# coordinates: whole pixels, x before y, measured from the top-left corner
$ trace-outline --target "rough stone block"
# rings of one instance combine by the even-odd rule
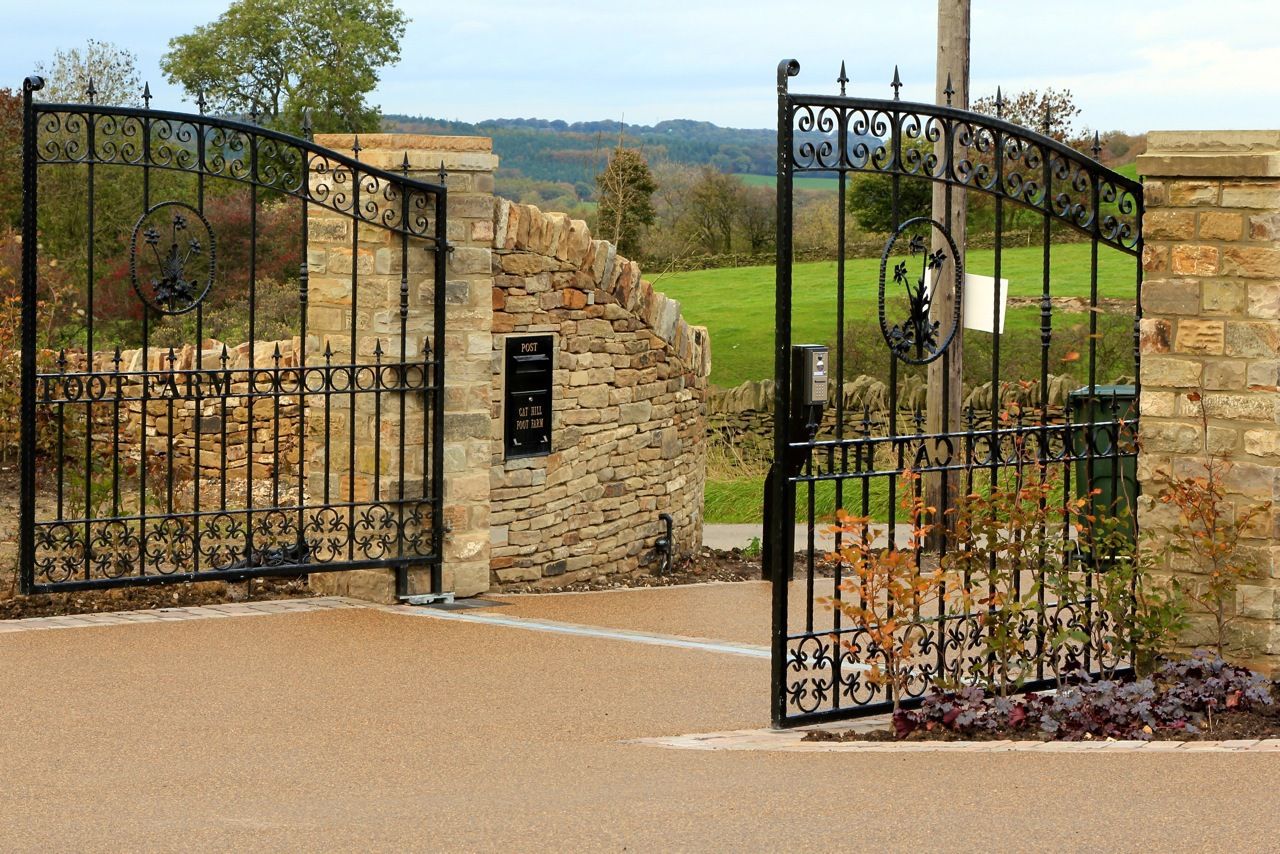
[[[1173,273],[1177,275],[1208,276],[1216,274],[1218,270],[1220,252],[1216,246],[1182,244],[1173,246],[1171,254],[1171,268]]]
[[[1222,321],[1182,319],[1178,322],[1175,341],[1175,350],[1180,353],[1192,353],[1210,355],[1221,355],[1224,350],[1225,325]]]
[[[1157,279],[1144,283],[1142,296],[1144,309],[1149,315],[1195,315],[1201,311],[1201,283],[1193,279],[1177,279]]]
[[[1195,236],[1196,213],[1191,211],[1169,210],[1147,210],[1143,218],[1143,235],[1148,239],[1190,240]]]
[[[1244,229],[1244,217],[1241,213],[1218,211],[1205,211],[1199,214],[1199,235],[1200,239],[1221,240],[1238,240],[1242,237]]]
[[[1250,246],[1228,246],[1222,251],[1221,270],[1224,275],[1239,276],[1245,278],[1262,278],[1273,279],[1280,278],[1280,249]]]

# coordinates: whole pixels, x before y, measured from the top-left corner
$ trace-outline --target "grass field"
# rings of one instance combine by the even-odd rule
[[[836,192],[838,188],[838,179],[833,177],[798,176],[794,180],[794,186],[796,190],[812,190]],[[761,186],[772,188],[776,187],[776,175],[744,174],[740,173],[736,175],[748,186]]]
[[[682,303],[683,316],[691,323],[708,326],[711,339],[713,384],[728,387],[750,379],[768,378],[773,375],[774,273],[772,266],[687,272],[664,277],[654,286]],[[793,341],[831,343],[835,341],[835,262],[796,264],[793,283]],[[757,468],[740,469],[723,459],[708,469],[705,516],[708,523],[757,523],[762,517],[763,475]],[[1088,244],[1054,245],[1051,268],[1051,293],[1061,297],[1087,297],[1090,287],[1090,248]],[[876,314],[879,259],[853,259],[846,264],[846,315],[850,322],[868,323]],[[1041,291],[1042,249],[1034,247],[1005,250],[1002,255],[1002,275],[1010,280],[1010,296],[1038,296]],[[1099,292],[1101,297],[1133,298],[1136,269],[1134,258],[1106,248],[1099,250]],[[1009,309],[1005,337],[1038,338],[1040,320],[1038,307]],[[831,518],[836,506],[833,484],[825,483],[815,489],[815,509],[819,518]],[[888,500],[883,480],[873,483],[869,507],[872,517],[886,519]],[[990,274],[994,261],[993,251],[969,252],[966,268]],[[1059,337],[1066,331],[1061,318],[1056,320]],[[1088,343],[1082,333],[1075,344],[1082,348]],[[876,341],[869,350],[878,353],[884,344]],[[1087,315],[1071,315],[1079,325]],[[857,365],[851,365],[848,373],[858,373]]]
[[[680,301],[684,318],[691,324],[707,326],[712,344],[712,384],[724,387],[773,376],[774,267],[716,269],[672,274],[655,281],[655,288]],[[830,343],[835,341],[836,293],[836,264],[828,261],[794,265],[792,341]],[[1089,295],[1090,286],[1090,247],[1087,243],[1054,245],[1051,268],[1051,294],[1061,297]],[[852,320],[876,317],[879,259],[852,259],[846,263],[846,316]],[[1002,277],[1009,279],[1010,296],[1039,296],[1042,286],[1042,250],[1038,247],[1007,249],[1002,254]],[[1136,270],[1136,259],[1115,250],[1099,249],[1099,296],[1133,299]],[[1007,333],[1040,324],[1038,308],[1010,309],[1006,323]],[[991,275],[995,255],[990,249],[967,253],[966,270]]]

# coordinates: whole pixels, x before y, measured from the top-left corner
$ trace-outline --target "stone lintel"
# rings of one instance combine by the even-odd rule
[[[1148,133],[1148,150],[1137,158],[1137,170],[1140,175],[1150,178],[1181,177],[1226,178],[1261,178],[1280,177],[1280,131],[1153,131]]]

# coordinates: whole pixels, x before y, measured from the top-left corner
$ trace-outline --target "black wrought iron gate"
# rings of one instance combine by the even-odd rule
[[[897,610],[880,600],[898,640],[911,633],[908,677],[899,683],[898,699],[909,705],[935,684],[989,683],[996,672],[1027,689],[1046,684],[1065,669],[1117,664],[1115,646],[1096,642],[1103,614],[1093,593],[1100,566],[1091,554],[1081,554],[1078,519],[1095,513],[1123,519],[1133,537],[1142,187],[1086,154],[996,116],[899,100],[897,75],[892,100],[847,97],[842,69],[839,96],[792,94],[787,87],[800,65],[785,60],[778,69],[778,210],[774,469],[767,504],[768,563],[773,578],[772,719],[777,727],[884,711],[895,700],[883,646],[866,629],[875,621],[851,619],[839,605],[876,597],[837,554],[850,545],[862,555],[896,549],[922,567],[945,567],[947,549],[961,548],[947,526],[963,496],[983,497],[1034,481],[1042,487],[1035,560],[1002,581],[1009,589],[997,594],[996,563],[965,568],[962,597],[944,595]],[[798,275],[793,259],[796,177],[816,174],[832,179],[839,236],[833,265]],[[849,198],[864,192],[862,210],[873,208],[878,194],[891,233],[877,263],[851,257]],[[997,595],[1029,603],[1004,627],[1017,649],[1017,672],[994,666],[990,650]],[[830,397],[807,406],[810,367],[792,344],[829,344]],[[1050,555],[1080,595],[1054,599],[1042,582]],[[911,499],[934,507],[935,531],[911,529]],[[962,339],[966,365],[960,385],[952,361]],[[966,285],[990,288],[975,312]],[[1076,496],[1084,496],[1084,511],[1056,513]],[[800,326],[822,328],[815,341],[798,340]],[[834,525],[838,508],[862,522]],[[1001,280],[1011,280],[1007,307]]]
[[[395,568],[403,595],[407,568],[429,568],[433,593],[441,586],[446,211],[444,175],[431,184],[390,172],[348,156],[248,122],[150,109],[150,95],[135,109],[85,104],[51,104],[34,100],[44,81],[29,77],[24,86],[24,181],[20,576],[24,593],[363,568]]]

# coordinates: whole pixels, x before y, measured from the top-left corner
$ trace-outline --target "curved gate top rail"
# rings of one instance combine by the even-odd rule
[[[1143,186],[1057,140],[1005,120],[949,106],[902,101],[894,99],[881,99],[789,93],[788,79],[799,74],[799,62],[785,59],[778,67],[778,92],[790,107],[793,149],[790,166],[796,171],[873,172],[947,183],[957,188],[983,192],[1047,214],[1062,224],[1130,254],[1138,254]]]
[[[434,196],[445,191],[443,176],[439,183],[426,182],[359,162],[357,147],[354,158],[322,147],[310,140],[233,119],[143,108],[34,101],[32,105],[36,119],[36,163],[147,167],[224,179],[283,193],[363,222],[429,241],[435,240],[429,217],[434,211]],[[43,78],[29,77],[23,87],[32,93],[43,89]]]

